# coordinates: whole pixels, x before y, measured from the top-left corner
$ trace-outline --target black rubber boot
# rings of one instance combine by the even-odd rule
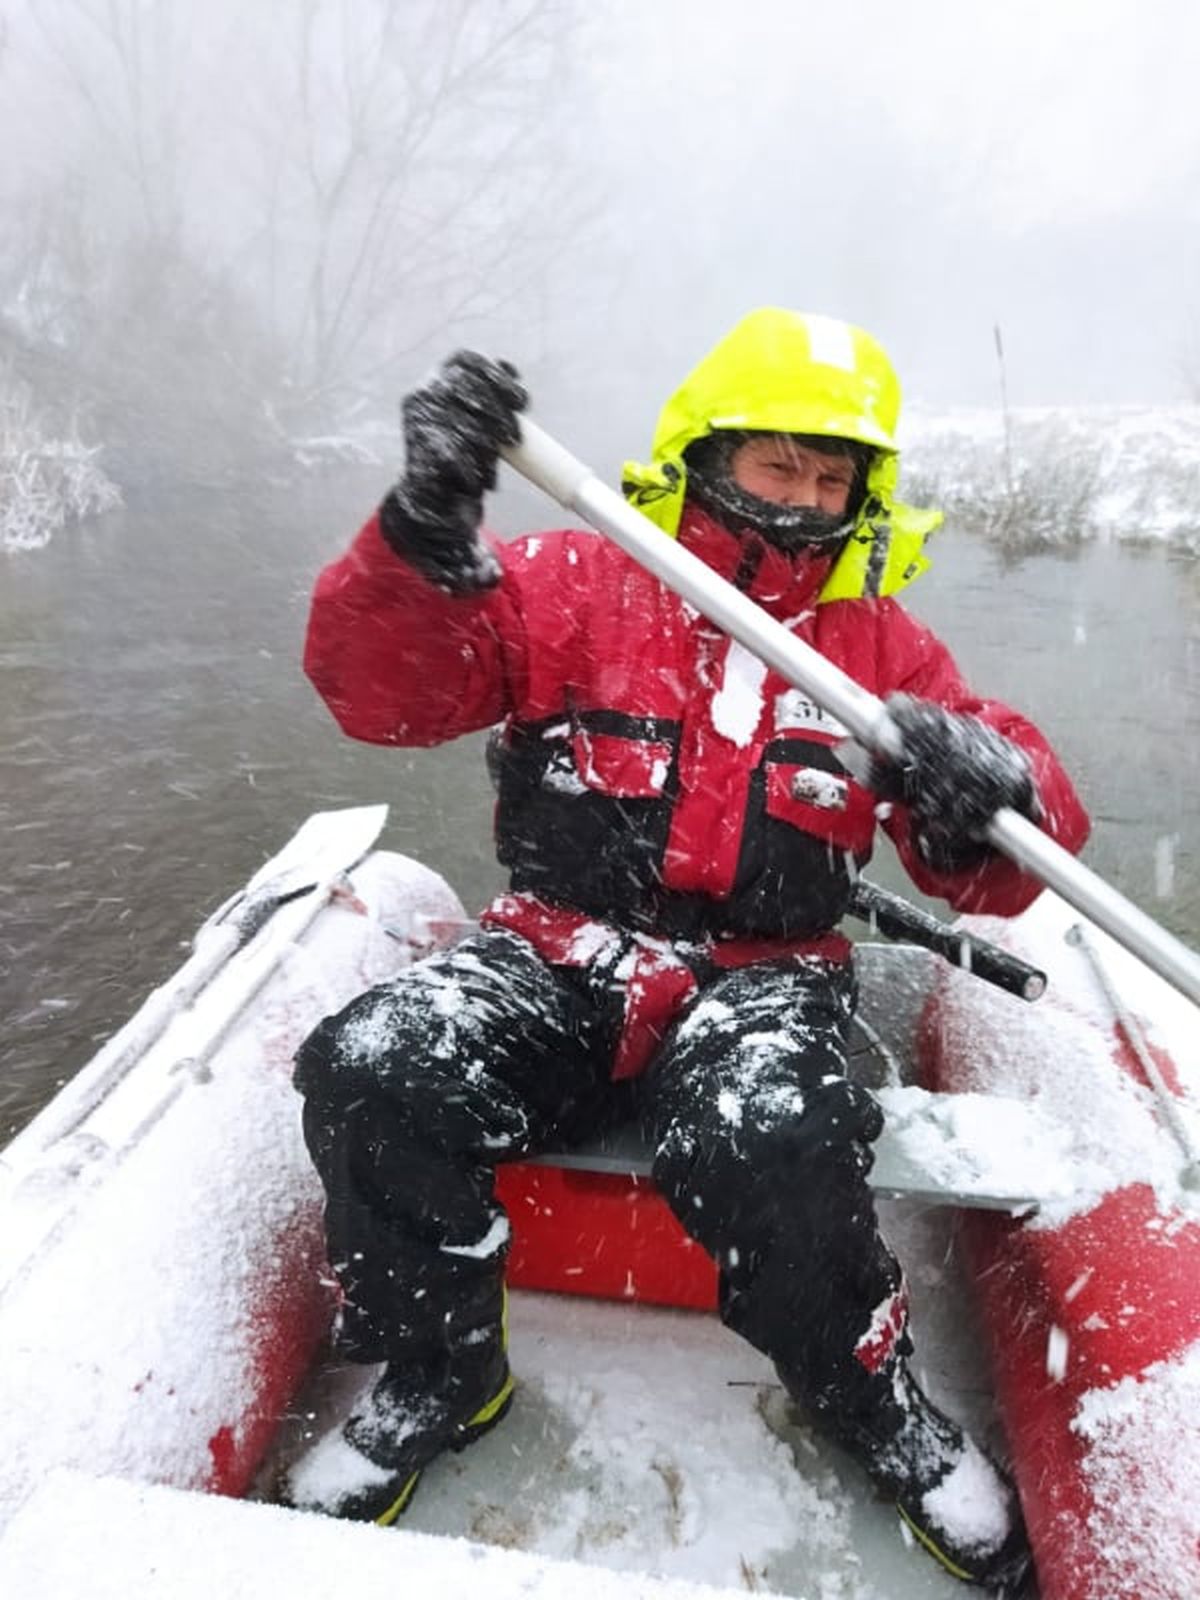
[[[324,1437],[292,1466],[281,1497],[292,1507],[346,1519],[389,1525],[407,1508],[423,1470],[446,1449],[460,1451],[500,1422],[511,1404],[514,1386],[502,1342],[495,1341],[480,1362],[471,1362],[469,1371],[452,1374],[440,1389],[430,1390],[428,1373],[389,1363],[372,1389],[341,1428]]]
[[[819,1424],[860,1462],[882,1494],[896,1503],[900,1516],[918,1542],[952,1575],[1007,1597],[1020,1595],[1033,1565],[1014,1486],[959,1425],[938,1409],[922,1391],[902,1358],[878,1375],[881,1388],[878,1406],[853,1421],[818,1409]]]

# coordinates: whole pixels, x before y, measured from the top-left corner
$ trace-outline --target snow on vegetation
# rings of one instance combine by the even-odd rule
[[[73,427],[66,437],[55,437],[45,418],[36,411],[29,388],[10,373],[0,371],[0,550],[27,550],[42,547],[69,521],[80,521],[121,505],[121,492],[99,465],[99,447],[84,444]]]
[[[987,409],[910,413],[902,426],[904,498],[942,507],[951,526],[977,532],[1018,551],[1072,546],[1095,539],[1162,543],[1192,553],[1200,552],[1200,510],[1194,493],[1200,464],[1200,405],[1170,407],[1020,408],[1008,414]]]

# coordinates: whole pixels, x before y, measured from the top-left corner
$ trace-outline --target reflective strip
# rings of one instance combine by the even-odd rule
[[[385,1527],[391,1525],[405,1509],[414,1491],[420,1476],[420,1470],[412,1473],[404,1485],[396,1499],[380,1516],[375,1519],[375,1525]]]
[[[877,1373],[891,1358],[896,1346],[908,1325],[908,1308],[906,1287],[902,1285],[875,1308],[869,1328],[855,1344],[854,1353],[857,1359],[869,1373]]]
[[[450,1442],[450,1448],[461,1448],[472,1441],[476,1434],[486,1431],[491,1424],[498,1419],[512,1396],[516,1384],[510,1372],[495,1396],[481,1407],[457,1432],[457,1437]],[[383,1527],[392,1525],[405,1510],[412,1497],[423,1469],[418,1468],[405,1482],[397,1497],[381,1515],[374,1519],[375,1525]],[[507,1334],[507,1298],[505,1294],[504,1325]]]
[[[483,1426],[495,1419],[503,1406],[507,1403],[515,1388],[515,1381],[510,1373],[506,1377],[505,1381],[495,1396],[475,1413],[464,1426],[464,1432]]]
[[[832,318],[811,314],[804,314],[803,321],[809,337],[810,354],[813,361],[852,372],[856,370],[855,352],[851,330],[847,324]]]
[[[923,1548],[937,1560],[947,1572],[959,1580],[972,1583],[976,1581],[975,1575],[958,1565],[943,1551],[926,1531],[919,1526],[903,1505],[898,1503],[897,1509],[901,1517]]]

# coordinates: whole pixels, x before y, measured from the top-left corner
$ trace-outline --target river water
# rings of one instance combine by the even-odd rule
[[[360,470],[231,493],[214,489],[127,509],[59,534],[42,551],[0,554],[0,1020],[0,1142],[19,1126],[182,959],[194,928],[316,809],[386,800],[392,806],[385,844],[420,858],[447,876],[470,907],[501,885],[490,851],[491,802],[477,737],[433,751],[378,750],[344,740],[301,675],[299,659],[309,589],[317,568],[347,539],[384,486],[378,476]],[[975,687],[1026,709],[1056,743],[1093,813],[1095,829],[1085,860],[1193,945],[1200,932],[1200,563],[1154,548],[1102,545],[1007,565],[983,543],[943,533],[909,605],[944,637]],[[510,526],[547,519],[519,500],[504,511]],[[893,859],[877,858],[875,877],[899,889],[904,883]]]

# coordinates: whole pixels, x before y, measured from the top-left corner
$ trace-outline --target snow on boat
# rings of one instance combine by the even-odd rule
[[[328,1323],[332,1300],[320,1229],[320,1196],[303,1148],[290,1079],[292,1054],[315,1020],[411,958],[431,920],[463,913],[441,878],[414,863],[379,853],[357,869],[351,894],[342,876],[373,843],[387,812],[381,807],[317,815],[239,900],[267,920],[243,942],[225,907],[201,930],[192,959],[0,1155],[0,1402],[7,1444],[0,1454],[0,1517],[54,1465],[236,1495],[244,1491]],[[418,931],[398,944],[386,926]]]
[[[1039,1109],[1068,1138],[1058,1155],[1063,1194],[1023,1221],[973,1212],[963,1229],[992,1352],[993,1369],[1045,1600],[1188,1600],[1200,1594],[1200,1205],[1194,1155],[1200,1147],[1200,1058],[1195,1007],[1048,891],[1013,924],[969,918],[963,922],[1035,962],[1050,973],[1049,996],[1032,1011],[946,967],[925,1017],[925,1059],[930,1087],[1012,1097]]]
[[[856,1470],[790,1420],[770,1366],[708,1316],[646,1304],[711,1305],[713,1277],[626,1152],[595,1151],[576,1168],[528,1164],[505,1177],[514,1226],[512,1333],[522,1398],[505,1427],[428,1477],[402,1532],[348,1527],[231,1497],[270,1494],[262,1459],[306,1431],[309,1406],[339,1407],[364,1376],[316,1363],[334,1300],[322,1253],[319,1188],[304,1152],[289,1065],[314,1022],[463,926],[463,906],[436,873],[373,847],[386,808],[320,814],[201,930],[189,961],[0,1156],[0,1589],[63,1593],[188,1593],[187,1552],[217,1540],[232,1548],[250,1594],[285,1566],[294,1595],[322,1593],[317,1574],[356,1559],[364,1597],[380,1593],[402,1547],[405,1574],[453,1590],[486,1559],[493,1593],[616,1593],[597,1567],[622,1567],[625,1595],[682,1593],[673,1577],[841,1600],[952,1596],[960,1586],[903,1543],[893,1513],[872,1500]],[[1048,912],[1035,909],[1016,924],[1016,943],[1067,968],[1061,1003],[1030,1008],[956,974],[929,990],[936,963],[928,952],[862,947],[866,1028],[921,1035],[945,1096],[884,1082],[888,1126],[874,1179],[878,1191],[1042,1211],[1030,1221],[976,1217],[969,1233],[1047,1600],[1195,1595],[1195,1513],[1158,1470],[1194,1442],[1197,1325],[1196,1229],[1147,1094],[1115,1060],[1112,1035]],[[984,1381],[964,1351],[962,1302],[944,1264],[953,1230],[948,1210],[887,1211],[912,1276],[927,1379],[962,1416]],[[87,1544],[86,1585],[57,1529],[67,1504],[73,1525],[109,1530]],[[1156,1051],[1173,1048],[1158,1025],[1186,1007],[1146,988]],[[528,1292],[546,1286],[641,1303],[611,1304]]]

